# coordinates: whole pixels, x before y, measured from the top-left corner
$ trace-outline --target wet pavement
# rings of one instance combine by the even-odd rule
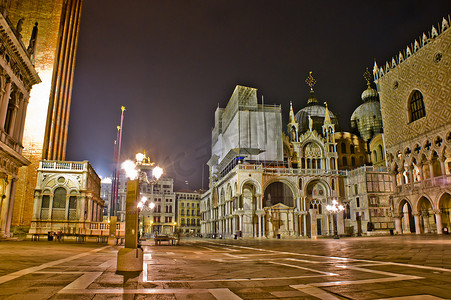
[[[155,246],[149,241],[145,247],[143,273],[116,274],[116,258],[119,247],[90,243],[80,244],[67,242],[29,241],[0,241],[0,299],[226,299],[451,299],[451,236],[411,236],[369,237],[309,240],[217,240],[207,239],[183,240],[179,246]]]

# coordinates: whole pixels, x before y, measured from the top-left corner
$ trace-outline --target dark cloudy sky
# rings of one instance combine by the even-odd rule
[[[67,160],[89,160],[100,176],[111,175],[116,126],[120,123],[120,107],[125,105],[122,146],[122,159],[133,158],[134,154],[144,150],[174,178],[178,188],[200,189],[202,169],[209,157],[214,111],[218,105],[225,107],[236,84],[255,87],[268,104],[281,104],[285,120],[292,100],[295,112],[306,105],[310,90],[304,82],[310,70],[317,80],[315,91],[320,102],[327,101],[331,110],[339,116],[341,127],[349,131],[349,120],[353,110],[361,103],[360,96],[366,85],[362,75],[366,67],[372,68],[375,58],[380,66],[451,12],[451,1],[300,1],[205,0],[201,1],[139,0],[95,0],[84,2],[80,32],[69,128]]]

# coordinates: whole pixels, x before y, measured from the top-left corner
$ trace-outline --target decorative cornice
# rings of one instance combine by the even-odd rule
[[[448,19],[443,18],[441,26],[438,26],[438,30],[434,25],[429,33],[428,31],[429,37],[424,33],[417,39],[412,43],[408,45],[405,51],[400,51],[398,55],[394,57],[392,57],[391,62],[386,61],[385,65],[378,66],[375,60],[373,70],[373,76],[375,81],[382,77],[403,62],[420,50],[423,47],[431,42],[440,35],[444,32],[449,29],[451,21],[450,15],[448,15]]]

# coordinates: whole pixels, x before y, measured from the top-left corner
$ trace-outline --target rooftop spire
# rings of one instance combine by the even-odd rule
[[[292,103],[290,100],[290,106],[289,121],[290,124],[296,123],[295,118],[294,112],[293,110]]]
[[[326,108],[325,113],[324,125],[331,125],[332,123],[330,116],[330,114],[328,108],[327,102],[324,102]]]

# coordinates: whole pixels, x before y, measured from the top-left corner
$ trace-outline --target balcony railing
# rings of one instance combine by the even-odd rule
[[[254,164],[241,164],[236,166],[240,170],[263,170],[264,173],[269,174],[273,174],[296,175],[328,175],[326,174],[335,175],[345,175],[347,174],[345,170],[335,170],[313,169],[297,169],[281,167],[272,167]]]
[[[32,234],[46,234],[50,231],[60,232],[64,234],[77,235],[104,236],[108,236],[109,234],[110,223],[104,222],[90,222],[68,221],[37,220],[33,220],[29,233]],[[116,236],[125,236],[125,222],[117,222],[116,225]]]
[[[430,188],[438,186],[446,186],[451,185],[451,175],[446,175],[442,176],[436,177],[425,179],[425,180],[412,183],[409,183],[401,185],[396,186],[396,192],[399,193],[408,192],[413,190],[411,189],[416,190],[426,188]]]
[[[88,167],[88,162],[78,162],[58,161],[41,161],[40,164],[39,168],[42,170],[56,170],[75,171],[87,171]]]

